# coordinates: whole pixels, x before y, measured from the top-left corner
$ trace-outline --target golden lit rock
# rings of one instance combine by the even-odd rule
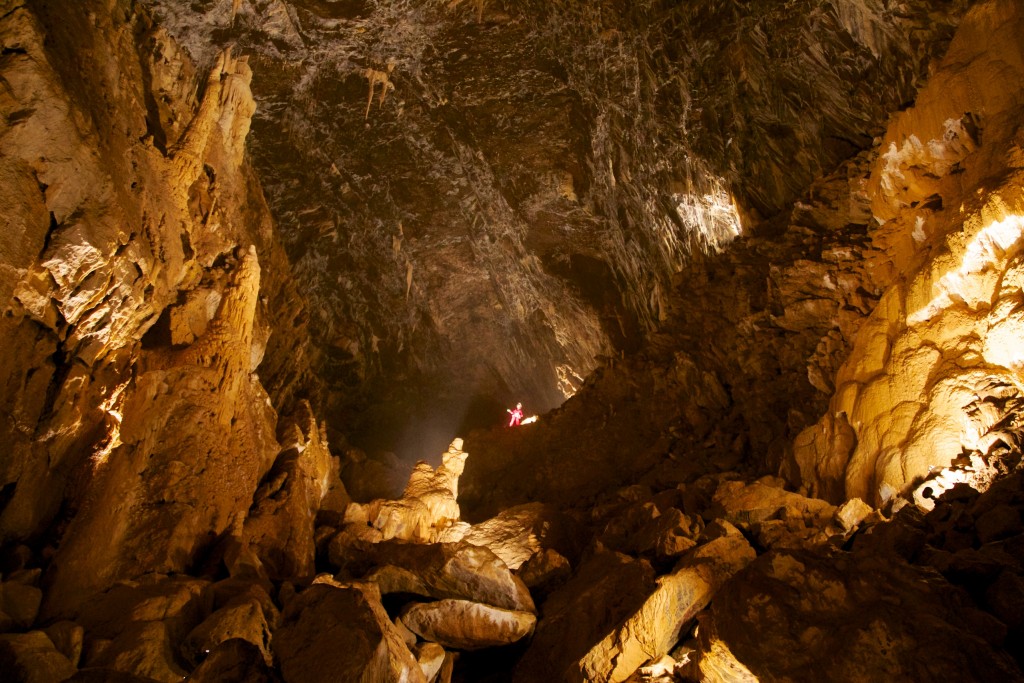
[[[401,499],[392,501],[376,501],[369,505],[371,525],[380,531],[384,540],[395,538],[419,542],[433,542],[438,540],[450,526],[460,520],[460,510],[457,502],[459,477],[462,473],[467,454],[461,450],[462,440],[456,438],[442,456],[442,464],[435,469],[421,461],[414,468]]]
[[[668,653],[679,638],[681,631],[711,600],[715,592],[721,585],[755,558],[755,552],[739,531],[734,528],[725,535],[697,548],[683,557],[671,573],[657,579],[657,587],[640,608],[592,648],[579,663],[579,676],[570,676],[570,680],[589,681],[624,681],[645,662],[655,660]]]
[[[535,607],[529,591],[520,579],[488,548],[463,542],[456,544],[406,544],[390,541],[376,543],[363,548],[353,548],[345,563],[351,572],[361,565],[375,567],[365,577],[379,586],[381,593],[408,593],[437,598],[457,598],[517,611],[535,612]]]
[[[1015,310],[1021,294],[1018,279],[1024,208],[1024,178],[1019,170],[1009,172],[974,194],[954,176],[962,172],[977,178],[1004,163],[989,152],[1016,134],[1011,121],[1023,108],[1024,64],[1016,47],[1024,16],[1015,3],[994,1],[969,12],[946,57],[910,109],[896,117],[886,135],[892,146],[872,171],[873,182],[880,183],[874,206],[879,220],[904,220],[932,196],[934,206],[916,222],[916,242],[890,245],[892,261],[904,273],[901,281],[892,285],[857,338],[850,357],[840,369],[828,416],[797,438],[794,456],[804,477],[836,501],[842,461],[842,495],[881,504],[883,487],[902,492],[934,468],[947,467],[964,449],[972,449],[991,427],[992,419],[978,421],[978,407],[990,394],[1019,395],[1022,389],[1017,339],[1020,325]],[[848,424],[854,435],[839,439],[836,425]],[[985,145],[978,147],[970,131],[983,128]]]
[[[13,680],[36,681],[50,683],[65,680],[75,673],[75,667],[64,655],[57,651],[54,645],[43,631],[32,631],[25,633],[13,634],[5,633],[0,635],[0,658],[5,676]]]
[[[533,631],[537,616],[527,612],[515,611],[463,600],[445,599],[436,602],[415,604],[402,612],[401,620],[404,625],[419,636],[443,646],[457,649],[472,650],[515,643]]]
[[[576,525],[572,520],[552,507],[537,503],[529,503],[504,510],[495,517],[469,527],[461,539],[473,545],[486,546],[500,558],[509,569],[516,570],[525,562],[545,549],[551,548],[568,553],[573,541]]]

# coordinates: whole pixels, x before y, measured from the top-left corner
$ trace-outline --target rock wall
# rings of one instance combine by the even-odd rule
[[[671,316],[673,277],[701,253],[716,251],[740,231],[783,211],[814,179],[873,142],[890,112],[912,100],[931,59],[941,53],[967,3],[833,1],[753,2],[724,6],[716,2],[446,2],[414,0],[392,3],[241,0],[236,3],[159,0],[153,4],[161,21],[199,63],[208,63],[220,47],[234,43],[251,56],[261,75],[253,87],[260,106],[253,125],[253,156],[312,308],[318,342],[325,350],[323,372],[336,387],[327,416],[357,435],[357,445],[416,451],[410,460],[438,452],[464,426],[491,425],[495,414],[518,400],[542,413],[579,388],[600,354],[633,350]],[[414,445],[433,428],[443,432],[429,449]]]
[[[255,106],[250,89],[252,73],[245,59],[223,51],[203,77],[142,8],[129,3],[77,3],[73,9],[54,3],[6,2],[3,14],[4,127],[1,135],[6,231],[12,237],[2,251],[2,425],[0,540],[8,549],[21,542],[50,559],[46,611],[64,614],[94,592],[128,577],[189,569],[246,518],[256,488],[279,454],[275,405],[289,411],[316,388],[309,380],[300,296],[287,280],[287,260],[274,234],[263,195],[245,159],[245,141]],[[317,482],[314,509],[326,492],[325,482]],[[279,356],[260,366],[269,343]],[[277,271],[261,280],[261,261]],[[273,400],[256,372],[265,370]]]
[[[833,498],[854,497],[881,503],[971,450],[986,451],[999,441],[1022,401],[1021,306],[1022,298],[1021,259],[1024,201],[1020,122],[1024,104],[1024,58],[1018,38],[1024,17],[1018,2],[992,2],[978,6],[968,14],[947,53],[912,106],[895,117],[883,138],[866,187],[875,224],[870,232],[887,285],[877,307],[853,339],[852,352],[836,374],[834,394],[825,417],[799,435],[793,451],[802,481]]]
[[[879,504],[966,452],[1012,438],[1002,436],[1019,402],[1019,363],[1009,339],[1016,338],[1016,253],[1018,240],[1020,52],[1012,37],[1019,18],[1012,3],[981,3],[967,14],[948,55],[932,64],[930,78],[909,107],[895,115],[873,144],[814,181],[790,209],[762,222],[719,253],[697,258],[676,279],[666,322],[639,355],[606,361],[579,395],[535,426],[517,433],[469,435],[466,448],[486,456],[467,464],[463,507],[471,518],[478,504],[485,514],[529,500],[555,501],[575,491],[586,497],[631,480],[655,481],[685,467],[685,459],[712,455],[726,468],[739,461],[785,475],[793,485],[835,502],[856,496]],[[512,478],[525,465],[529,476]]]

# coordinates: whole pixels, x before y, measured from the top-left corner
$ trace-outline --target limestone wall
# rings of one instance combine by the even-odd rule
[[[798,436],[794,449],[802,478],[818,493],[882,502],[969,450],[988,450],[1022,398],[1024,323],[1020,311],[1024,281],[1024,181],[1021,116],[1024,111],[1024,53],[1018,36],[1024,27],[1024,12],[1018,3],[1002,1],[979,4],[968,14],[947,53],[911,107],[892,118],[866,186],[876,222],[872,235],[880,264],[891,280],[873,313],[856,334],[850,355],[839,370],[826,416]]]
[[[301,301],[287,279],[288,264],[273,232],[266,203],[245,158],[245,143],[255,106],[250,87],[252,72],[245,58],[224,51],[200,73],[140,6],[86,1],[71,8],[43,3],[5,2],[0,28],[4,52],[0,173],[5,241],[0,250],[0,292],[4,313],[0,321],[0,442],[0,544],[30,543],[50,559],[48,609],[57,614],[114,581],[150,572],[184,571],[245,520],[256,488],[281,451],[275,433],[278,415],[258,373],[265,370],[278,406],[291,408],[304,369]],[[272,333],[275,359],[260,368]]]

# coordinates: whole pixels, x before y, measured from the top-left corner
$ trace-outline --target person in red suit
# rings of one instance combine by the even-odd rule
[[[522,420],[523,416],[522,403],[517,403],[515,410],[507,409],[507,411],[511,416],[511,418],[508,426],[511,427],[515,426],[519,426]]]

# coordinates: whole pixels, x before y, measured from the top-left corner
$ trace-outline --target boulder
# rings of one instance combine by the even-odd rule
[[[446,599],[430,603],[419,603],[408,606],[401,615],[401,621],[410,630],[425,639],[455,649],[472,650],[514,643],[531,633],[536,623],[536,617],[530,612],[509,610],[464,600]]]
[[[275,580],[291,578],[311,579],[315,572],[314,522],[332,485],[343,494],[343,488],[334,471],[334,461],[328,449],[325,425],[318,425],[309,402],[301,401],[296,413],[282,430],[283,450],[255,493],[252,507],[244,523],[241,543],[248,546],[255,553],[269,578]]]
[[[528,503],[507,509],[492,518],[474,525],[463,535],[463,540],[474,545],[486,546],[499,557],[511,570],[517,570],[525,562],[544,549],[554,549],[563,555],[574,557],[578,555],[577,540],[579,536],[578,525],[569,517],[552,506],[540,503]]]
[[[41,631],[31,631],[27,633],[0,635],[0,667],[5,683],[59,683],[74,674],[75,668],[71,661],[58,651],[46,634]]]
[[[434,642],[425,642],[417,645],[412,649],[427,681],[433,681],[440,671],[445,661],[447,654],[443,647]]]
[[[211,605],[210,583],[205,580],[186,577],[168,577],[152,576],[137,582],[125,582],[94,596],[84,603],[76,617],[76,622],[85,628],[87,638],[115,639],[128,626],[133,623],[158,621],[167,623],[172,636],[181,639],[209,613]]]
[[[740,571],[718,591],[709,610],[699,617],[699,651],[687,676],[706,681],[727,671],[745,673],[715,680],[828,680],[833,681],[900,680],[942,680],[952,672],[962,681],[1023,680],[1024,676],[1008,654],[997,649],[1006,631],[996,619],[978,609],[967,593],[951,586],[933,571],[909,565],[897,556],[873,552],[861,553],[790,551],[769,551]]]
[[[988,509],[976,519],[976,530],[978,538],[981,543],[987,543],[1020,534],[1024,531],[1020,511],[1017,507],[1005,504]]]
[[[451,652],[447,652],[443,663],[434,680],[428,683],[452,683],[456,658],[456,654]]]
[[[394,623],[396,628],[405,643],[407,647],[417,655],[417,660],[419,660],[419,655],[417,654],[416,647],[418,640],[417,635],[411,631],[402,623],[401,619],[395,618]]]
[[[598,546],[584,555],[579,568],[571,579],[551,593],[545,602],[543,617],[538,623],[534,637],[515,669],[513,680],[523,683],[538,681],[580,681],[579,662],[611,632],[640,610],[658,586],[653,570],[648,562],[610,551]]]
[[[679,665],[674,658],[668,655],[663,656],[638,669],[634,674],[627,679],[627,683],[674,683],[677,679],[674,673]]]
[[[42,591],[36,586],[16,581],[5,581],[0,584],[0,633],[17,630],[24,630],[30,628],[35,621],[39,611],[43,595]]]
[[[178,657],[182,640],[210,611],[212,599],[208,581],[183,577],[169,577],[151,576],[144,581],[123,583],[85,601],[76,620],[85,630],[84,667],[111,669],[161,681],[177,681],[186,674],[185,662]]]
[[[257,646],[247,640],[232,638],[219,643],[208,653],[203,661],[188,677],[189,683],[280,683],[280,677],[266,663],[265,649]]]
[[[1024,626],[1024,577],[1010,570],[1004,570],[987,588],[984,593],[986,608],[1003,622],[1009,629],[1017,631],[1019,635],[1024,635],[1021,631]],[[1018,662],[1024,653],[1018,650]]]
[[[379,543],[384,539],[380,531],[363,523],[348,523],[327,542],[327,557],[329,562],[339,568],[349,563],[351,555],[357,555],[370,545]],[[356,502],[349,506],[349,513],[355,508],[360,507]]]
[[[771,519],[749,525],[749,531],[761,549],[790,549],[811,548],[828,543],[829,535],[820,528],[802,517],[797,516],[784,519]]]
[[[272,657],[269,647],[271,636],[271,628],[266,619],[260,602],[253,598],[237,600],[215,611],[191,631],[185,639],[181,649],[186,660],[194,666],[205,659],[220,643],[234,639],[244,640],[258,649],[267,665],[272,665]]]
[[[172,637],[168,625],[161,621],[128,622],[115,639],[110,640],[90,638],[85,657],[85,666],[106,668],[129,673],[167,683],[176,683],[188,674],[177,654],[178,649],[176,639]]]
[[[848,533],[853,531],[857,527],[874,512],[874,508],[867,504],[859,498],[852,498],[841,504],[837,509],[834,516],[834,520],[844,532]]]
[[[546,549],[534,556],[520,567],[519,577],[532,592],[548,593],[552,588],[568,579],[571,575],[572,569],[568,560],[556,551],[552,549]]]
[[[210,588],[213,600],[212,610],[216,610],[241,602],[254,601],[259,604],[265,620],[272,630],[277,626],[280,620],[280,614],[274,602],[263,585],[259,583],[231,578],[227,578],[214,584]]]
[[[608,548],[622,552],[629,552],[634,544],[637,535],[641,529],[651,524],[660,516],[660,512],[653,502],[643,500],[626,505],[610,503],[607,510],[595,510],[594,514],[599,514],[607,519],[599,535],[600,542]]]
[[[376,567],[365,577],[375,582],[383,593],[412,593],[427,597],[463,599],[512,610],[535,612],[535,607],[528,589],[489,548],[463,542],[456,544],[408,544],[388,542],[368,546],[360,556],[349,558],[363,567]]]
[[[658,560],[669,560],[680,556],[698,544],[697,539],[703,527],[699,517],[691,518],[675,508],[668,508],[662,513],[658,514],[641,526],[624,545],[624,550],[651,557]]]
[[[57,650],[67,657],[72,664],[77,667],[81,657],[84,640],[84,628],[72,621],[59,621],[43,629],[53,643]]]
[[[365,682],[406,680],[412,683],[425,683],[426,679],[419,665],[380,603],[380,594],[366,587],[340,587],[324,584],[316,584],[290,599],[285,606],[282,625],[274,632],[271,645],[285,683],[310,683],[342,681]]]
[[[724,481],[720,483],[713,497],[713,508],[719,515],[733,524],[746,525],[771,519],[784,513],[790,516],[800,516],[812,521],[818,526],[823,527],[832,517],[835,512],[835,507],[826,501],[786,491],[782,487],[782,482],[770,477],[749,484],[741,481]]]
[[[658,578],[656,588],[646,599],[639,609],[614,628],[582,657],[578,664],[578,670],[571,670],[568,680],[618,682],[627,680],[643,663],[667,655],[698,612],[706,607],[717,589],[728,579],[756,558],[756,553],[740,532],[732,527],[731,532],[697,548],[685,555],[670,574]]]

